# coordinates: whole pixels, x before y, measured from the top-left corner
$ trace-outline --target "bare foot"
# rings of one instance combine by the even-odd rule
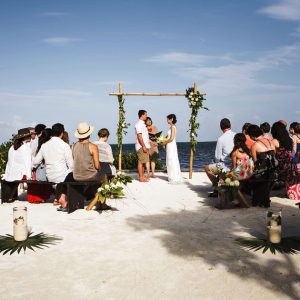
[[[144,177],[142,178],[140,178],[140,182],[149,182],[149,179],[148,179]]]
[[[58,200],[56,198],[53,202],[53,205],[56,206],[60,204]]]

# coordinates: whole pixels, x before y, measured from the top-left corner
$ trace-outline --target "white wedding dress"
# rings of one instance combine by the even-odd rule
[[[171,134],[171,129],[173,126],[175,130],[174,137],[173,141],[167,144],[166,147],[166,161],[168,177],[168,181],[173,184],[181,183],[182,182],[182,178],[178,156],[177,146],[176,141],[176,133],[177,129],[173,124],[172,126],[168,132],[168,138],[170,138]]]

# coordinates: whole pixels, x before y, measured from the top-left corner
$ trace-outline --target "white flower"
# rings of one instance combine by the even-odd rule
[[[228,186],[229,184],[230,186],[231,180],[230,178],[226,178],[225,181],[225,182]],[[222,169],[222,171],[223,171],[223,170]]]
[[[103,191],[103,188],[102,187],[98,188],[97,192],[98,191],[99,192]]]
[[[225,174],[227,173],[227,170],[225,169],[221,169],[221,172]],[[229,177],[228,179],[230,179]]]
[[[193,106],[196,104],[193,100],[191,103],[192,107]]]
[[[109,189],[109,185],[107,184],[103,187],[107,190]]]
[[[192,98],[192,97],[191,93],[188,97],[188,98]]]
[[[194,95],[194,93],[192,92],[190,92],[190,95]]]
[[[190,136],[195,137],[195,134],[193,133],[190,134],[192,135]]]
[[[237,180],[235,180],[234,183],[235,186],[239,186],[240,184],[241,183]]]
[[[234,182],[232,181],[231,180],[229,185],[231,186],[235,186]]]

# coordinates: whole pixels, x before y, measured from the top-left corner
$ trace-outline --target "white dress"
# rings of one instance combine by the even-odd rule
[[[182,178],[178,156],[178,154],[176,142],[176,128],[173,124],[168,132],[168,138],[170,138],[171,134],[171,128],[173,127],[175,130],[174,137],[173,141],[167,144],[166,147],[166,161],[168,177],[169,182],[174,184],[182,182]]]

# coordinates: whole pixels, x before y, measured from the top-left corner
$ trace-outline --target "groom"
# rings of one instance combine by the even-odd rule
[[[137,140],[135,146],[136,152],[137,150],[138,160],[138,169],[139,177],[141,182],[148,182],[149,180],[144,175],[144,169],[143,164],[149,163],[149,156],[150,142],[148,131],[145,122],[147,118],[147,112],[144,110],[139,110],[138,115],[139,119],[135,126],[136,136],[137,134]]]

